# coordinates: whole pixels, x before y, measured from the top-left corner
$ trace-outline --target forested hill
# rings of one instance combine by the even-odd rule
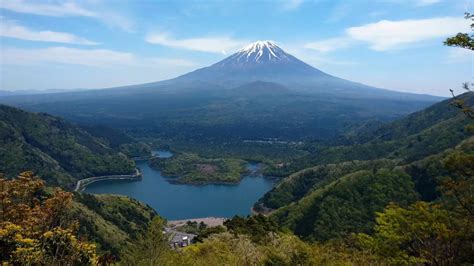
[[[420,133],[427,129],[437,126],[442,126],[445,130],[449,130],[451,133],[455,130],[459,130],[459,126],[462,126],[466,124],[468,120],[459,109],[454,108],[453,101],[452,99],[447,99],[443,101],[394,121],[389,123],[387,123],[368,131],[360,130],[352,132],[357,135],[356,140],[359,142],[370,142],[392,140],[397,140]],[[467,92],[457,97],[457,99],[464,101],[467,105],[472,106],[474,103],[474,92]]]
[[[16,108],[0,105],[0,172],[8,177],[12,177],[25,170],[32,170],[50,185],[57,185],[67,188],[72,188],[77,180],[91,176],[115,174],[127,174],[134,171],[135,165],[127,156],[111,148],[104,139],[93,136],[83,129],[64,120],[47,114],[26,112]]]
[[[442,182],[447,177],[455,177],[460,174],[452,167],[466,160],[473,160],[474,140],[472,129],[472,120],[453,106],[450,100],[440,103],[402,119],[386,125],[370,133],[372,140],[361,144],[333,147],[316,155],[324,159],[313,159],[314,166],[298,172],[284,179],[272,190],[265,195],[256,206],[260,210],[265,208],[277,209],[271,215],[279,225],[306,239],[323,241],[347,236],[353,233],[373,233],[376,213],[381,211],[390,203],[395,203],[401,206],[407,206],[418,200],[430,202],[439,200]],[[474,93],[470,92],[458,97],[470,105],[474,102]]]
[[[453,147],[461,141],[470,135],[465,129],[466,125],[471,122],[460,110],[454,107],[452,99],[447,99],[420,111],[411,114],[395,121],[386,123],[381,125],[377,124],[355,129],[349,132],[334,145],[328,145],[324,143],[319,143],[313,146],[309,143],[307,149],[310,153],[288,163],[286,167],[277,169],[267,168],[267,175],[287,176],[300,170],[318,165],[343,162],[354,160],[371,160],[384,158],[398,160],[408,163],[422,159],[427,156],[438,153],[448,148]],[[469,92],[457,97],[470,105],[474,105],[474,92]]]

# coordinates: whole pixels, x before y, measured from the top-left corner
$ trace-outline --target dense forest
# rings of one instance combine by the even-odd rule
[[[237,159],[210,159],[202,158],[195,154],[185,153],[179,153],[170,158],[152,158],[149,162],[151,167],[161,170],[163,174],[169,177],[169,181],[174,183],[189,184],[207,184],[212,183],[231,184],[235,184],[239,182],[242,174],[246,172],[245,161]]]
[[[0,172],[12,177],[23,171],[32,170],[39,175],[51,185],[56,185],[69,188],[74,187],[76,180],[93,176],[117,174],[128,174],[134,172],[135,164],[126,155],[112,148],[101,138],[95,137],[85,130],[62,119],[43,113],[29,113],[16,108],[0,105]]]

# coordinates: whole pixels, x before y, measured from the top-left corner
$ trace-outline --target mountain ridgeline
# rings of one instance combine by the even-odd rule
[[[42,95],[0,96],[0,102],[21,107],[27,110],[52,113],[82,124],[92,125],[97,124],[122,129],[136,137],[150,137],[199,143],[210,141],[219,141],[274,138],[290,140],[315,139],[327,139],[336,137],[367,120],[384,121],[392,120],[428,106],[442,98],[432,96],[405,93],[376,88],[342,79],[328,74],[309,65],[289,54],[271,41],[258,41],[242,49],[219,62],[172,79],[145,84],[99,90]]]

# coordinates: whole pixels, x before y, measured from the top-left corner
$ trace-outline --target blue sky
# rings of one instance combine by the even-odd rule
[[[216,1],[206,0],[198,1],[102,0],[62,1],[0,0],[0,90],[99,88],[150,82],[170,78],[221,60],[247,44],[257,40],[273,40],[283,49],[304,61],[330,74],[374,86],[395,90],[448,96],[450,88],[460,90],[460,84],[473,78],[473,53],[464,49],[444,47],[441,41],[459,31],[469,32],[469,22],[463,19],[463,13],[473,11],[474,0],[348,0]]]

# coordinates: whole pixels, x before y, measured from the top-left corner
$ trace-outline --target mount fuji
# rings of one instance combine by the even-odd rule
[[[179,77],[175,80],[198,81],[203,81],[224,84],[233,84],[240,85],[243,83],[255,81],[262,81],[286,83],[294,83],[300,81],[307,81],[308,79],[326,79],[331,78],[331,76],[307,64],[293,56],[287,53],[272,41],[258,41],[247,46],[230,56],[208,67],[202,68]]]
[[[412,94],[376,88],[339,78],[326,73],[302,61],[286,52],[272,41],[258,41],[243,48],[226,58],[210,66],[199,69],[172,79],[150,83],[99,90],[37,95],[0,97],[0,102],[14,105],[33,111],[47,112],[68,118],[81,124],[98,124],[125,129],[140,136],[144,133],[169,139],[202,140],[206,139],[221,140],[276,138],[295,139],[331,138],[369,121],[387,121],[421,109],[441,100],[441,98],[427,95]]]
[[[377,88],[333,76],[322,71],[304,62],[292,55],[286,52],[273,41],[265,40],[252,43],[226,58],[208,67],[201,68],[173,79],[154,83],[144,84],[147,87],[168,85],[184,86],[188,88],[198,84],[210,84],[227,88],[231,88],[255,82],[271,82],[286,86],[291,90],[299,92],[334,94],[338,96],[362,98],[368,97],[373,98],[409,99],[414,100],[439,100],[440,98],[427,95],[412,94]]]

